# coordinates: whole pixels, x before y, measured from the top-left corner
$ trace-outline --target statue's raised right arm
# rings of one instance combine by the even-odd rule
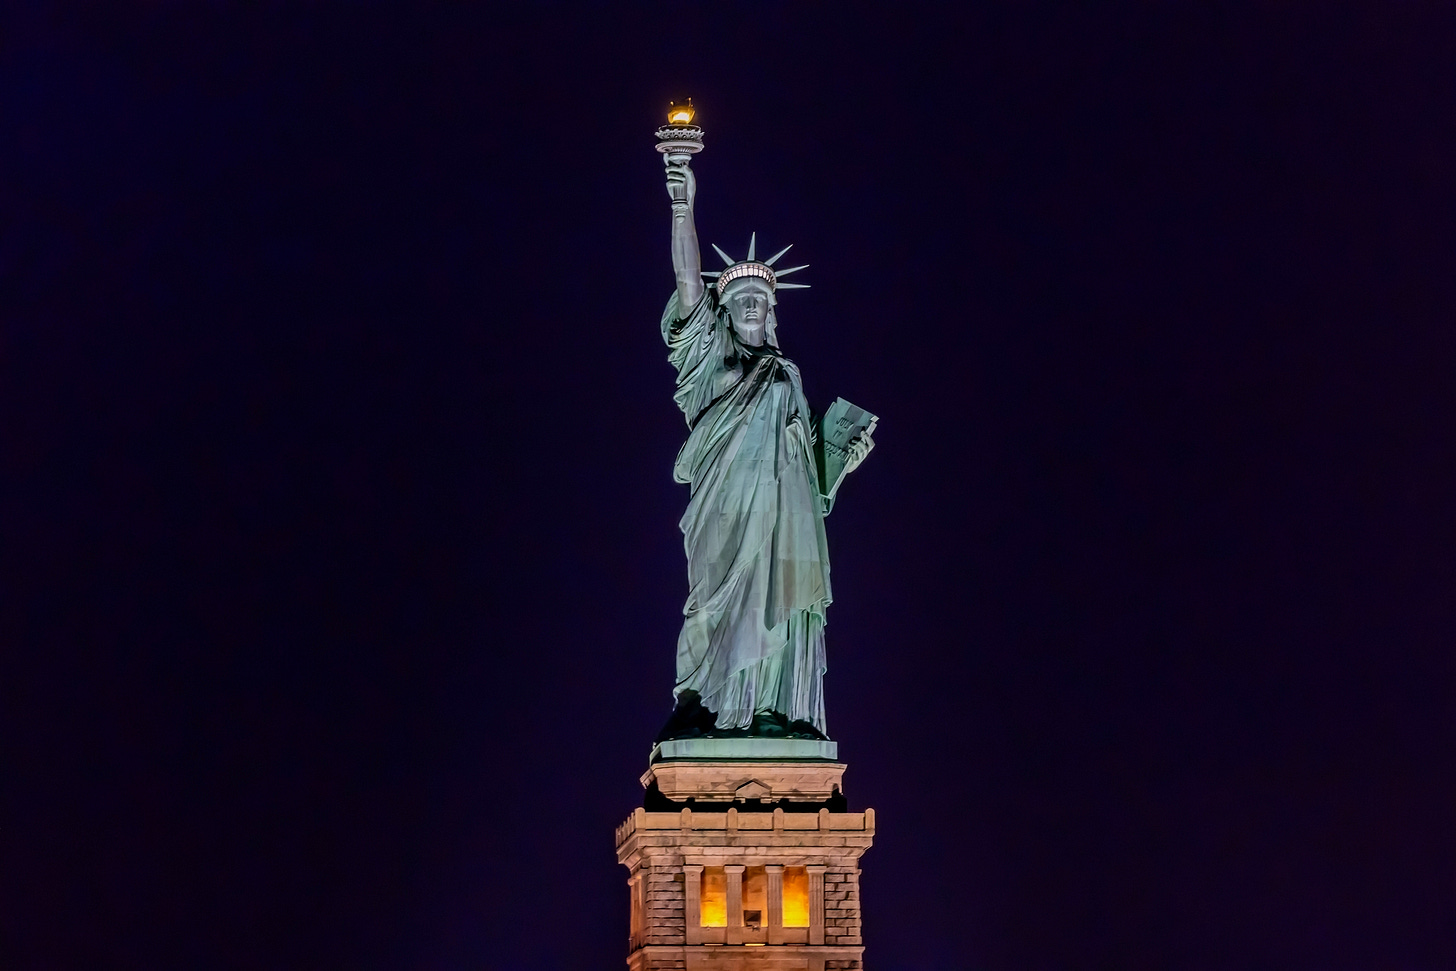
[[[667,188],[672,204],[672,256],[677,289],[679,312],[685,316],[697,303],[704,291],[701,272],[701,260],[694,222],[693,209],[696,188],[695,177],[687,163],[673,164],[671,156],[665,155]]]

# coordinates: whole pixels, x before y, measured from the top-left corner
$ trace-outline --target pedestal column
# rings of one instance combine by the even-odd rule
[[[735,945],[744,943],[742,897],[742,879],[746,866],[742,865],[726,865],[724,868],[726,881],[727,921],[726,944]]]
[[[780,944],[784,942],[783,927],[783,865],[765,865],[767,892],[767,944]]]
[[[700,865],[685,865],[683,869],[685,892],[685,940],[688,945],[695,945],[701,943],[701,878],[704,867]]]
[[[811,865],[806,867],[809,885],[808,889],[810,913],[809,941],[811,945],[824,945],[825,929],[824,896],[824,875],[828,866],[818,865]]]

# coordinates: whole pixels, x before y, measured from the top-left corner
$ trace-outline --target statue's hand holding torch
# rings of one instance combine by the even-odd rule
[[[695,177],[690,168],[691,157],[703,149],[703,130],[692,123],[695,113],[690,98],[686,105],[669,104],[668,124],[657,131],[657,150],[663,154],[667,172],[667,187],[674,213],[691,212],[696,192]]]
[[[694,203],[696,188],[696,179],[686,158],[676,163],[671,156],[665,157],[667,188],[674,212],[681,210],[691,211]]]

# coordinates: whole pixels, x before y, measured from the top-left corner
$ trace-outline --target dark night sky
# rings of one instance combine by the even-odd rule
[[[909,969],[1442,969],[1456,968],[1456,474],[1456,14],[1444,4],[1138,5],[1095,13],[1044,4],[969,5],[958,14],[822,3],[476,7],[221,4],[15,5],[0,16],[0,726],[3,730],[0,947],[6,969],[622,968],[628,901],[612,829],[638,802],[648,743],[666,715],[685,580],[671,462],[684,435],[656,322],[671,285],[667,200],[652,135],[667,99],[691,93],[708,136],[698,169],[700,235],[731,250],[793,242],[813,289],[783,295],[779,336],[819,407],[841,394],[882,415],[877,451],[847,485],[829,525],[837,602],[830,614],[829,726],[847,760],[851,808],[876,807],[882,832],[863,865],[869,967]]]

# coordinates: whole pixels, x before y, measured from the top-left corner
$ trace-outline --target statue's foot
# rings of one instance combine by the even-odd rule
[[[757,737],[786,737],[789,733],[788,722],[785,715],[772,711],[755,712],[754,720],[750,730],[750,734]]]
[[[789,720],[784,714],[770,710],[756,712],[749,725],[739,728],[717,727],[717,714],[703,706],[697,693],[686,689],[680,695],[674,712],[655,741],[689,738],[732,738],[753,737],[776,738],[803,738],[827,740],[827,736],[806,720]]]
[[[828,738],[810,722],[802,719],[791,721],[783,714],[773,710],[756,713],[750,734],[761,737],[807,738],[824,740]]]
[[[829,740],[827,736],[807,720],[799,719],[788,723],[788,732],[791,736],[825,740]]]

